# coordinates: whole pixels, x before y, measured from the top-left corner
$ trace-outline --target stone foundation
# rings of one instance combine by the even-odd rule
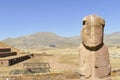
[[[32,54],[17,54],[17,52],[13,52],[12,53],[11,48],[0,48],[0,66],[8,66],[13,65],[17,63],[31,58]]]
[[[7,58],[3,58],[1,59],[0,57],[0,66],[8,66],[13,65],[20,62],[31,58],[32,55],[31,54],[28,54],[24,55],[20,55],[14,56]]]

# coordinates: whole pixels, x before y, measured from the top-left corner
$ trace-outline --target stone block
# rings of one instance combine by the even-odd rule
[[[101,67],[95,68],[95,77],[100,78],[106,78],[110,76],[110,72],[111,72],[110,66],[106,67]]]
[[[0,57],[5,57],[10,56],[17,55],[17,52],[0,52]]]
[[[0,52],[10,52],[11,50],[11,48],[0,48]]]

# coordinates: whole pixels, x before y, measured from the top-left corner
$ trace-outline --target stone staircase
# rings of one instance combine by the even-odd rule
[[[17,52],[11,52],[11,48],[0,48],[0,58],[3,57],[12,56],[17,55]]]
[[[2,46],[0,42],[0,66],[8,66],[13,65],[20,62],[31,58],[32,54],[28,54],[24,53],[23,55],[23,53],[21,54],[19,50],[11,47],[7,45],[2,43]]]

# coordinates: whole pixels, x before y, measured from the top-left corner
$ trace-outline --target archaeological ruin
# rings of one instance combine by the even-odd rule
[[[107,46],[103,43],[104,29],[105,24],[105,20],[100,17],[96,15],[89,15],[83,18],[83,27],[81,33],[82,40],[82,44],[80,45],[79,52],[79,61],[80,59],[79,64],[80,64],[79,68],[80,80],[111,80],[110,76],[111,68],[110,63],[108,50]]]
[[[14,48],[11,48],[11,47],[5,44],[0,42],[0,66],[8,66],[13,65],[17,63],[31,58],[32,54],[20,54],[22,53],[18,52],[20,51]]]

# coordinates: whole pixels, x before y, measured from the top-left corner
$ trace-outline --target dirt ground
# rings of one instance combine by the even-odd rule
[[[67,63],[65,60],[64,63],[59,61],[59,59],[63,59],[61,57],[64,55],[53,55],[55,56],[50,56],[48,60],[49,63],[51,67],[51,70],[54,72],[77,72],[79,68],[79,66],[77,65],[75,65],[73,64],[74,65]],[[78,62],[77,60],[76,63]],[[67,58],[67,55],[66,56]],[[66,62],[66,63],[65,64],[65,62]]]
[[[78,60],[79,59],[75,58],[77,55],[75,57],[73,57],[74,59],[72,60],[70,59],[72,55],[58,54],[55,55],[45,56],[34,57],[30,59],[19,63],[8,67],[1,67],[0,70],[0,74],[1,76],[8,75],[8,73],[12,70],[14,70],[19,69],[17,70],[23,69],[23,66],[21,66],[25,63],[30,62],[45,62],[49,63],[50,67],[50,74],[53,74],[54,72],[54,76],[52,76],[51,75],[50,80],[52,80],[51,77],[54,78],[54,77],[57,78],[61,77],[60,79],[57,80],[61,80],[63,79],[62,78],[65,78],[62,80],[64,80],[66,80],[67,77],[67,80],[71,80],[75,80],[79,79],[79,75],[77,74],[78,70],[78,63],[77,65]],[[66,74],[63,76],[59,75],[61,74]],[[55,75],[58,73],[58,74],[56,77]],[[45,77],[44,77],[45,79],[48,75]],[[25,76],[24,76],[25,78],[27,77]],[[65,77],[66,75],[66,78],[63,77]],[[27,79],[23,79],[24,80],[25,80]],[[22,80],[22,79],[21,77],[21,80]],[[58,79],[54,79],[56,80]],[[76,76],[78,77],[75,77]]]
[[[71,50],[71,51],[68,49],[64,49],[66,50],[50,50],[45,52],[49,54],[46,56],[36,56],[30,59],[19,63],[11,66],[5,67],[0,67],[0,76],[4,76],[8,75],[8,73],[12,70],[14,70],[19,69],[17,70],[23,69],[23,63],[30,62],[45,62],[49,63],[50,67],[51,74],[52,73],[63,73],[64,75],[64,72],[69,80],[70,80],[71,75],[72,74],[73,76],[72,77],[76,75],[78,73],[79,67],[79,57],[77,52],[79,51],[75,50]],[[119,54],[120,49],[111,49],[110,47],[110,55],[111,55],[114,57],[109,56],[112,58],[110,58],[112,67],[115,68],[117,67],[118,69],[120,66],[120,60],[119,58],[115,58],[116,56],[114,55],[118,54],[116,55],[120,54],[120,52]],[[120,78],[118,77],[115,79],[111,79],[114,80],[119,80]],[[79,75],[77,75],[77,78],[79,78]],[[76,79],[74,78],[74,80],[78,80]],[[69,74],[70,72],[71,74]],[[71,80],[73,80],[72,78]],[[50,54],[51,53],[53,54]]]

